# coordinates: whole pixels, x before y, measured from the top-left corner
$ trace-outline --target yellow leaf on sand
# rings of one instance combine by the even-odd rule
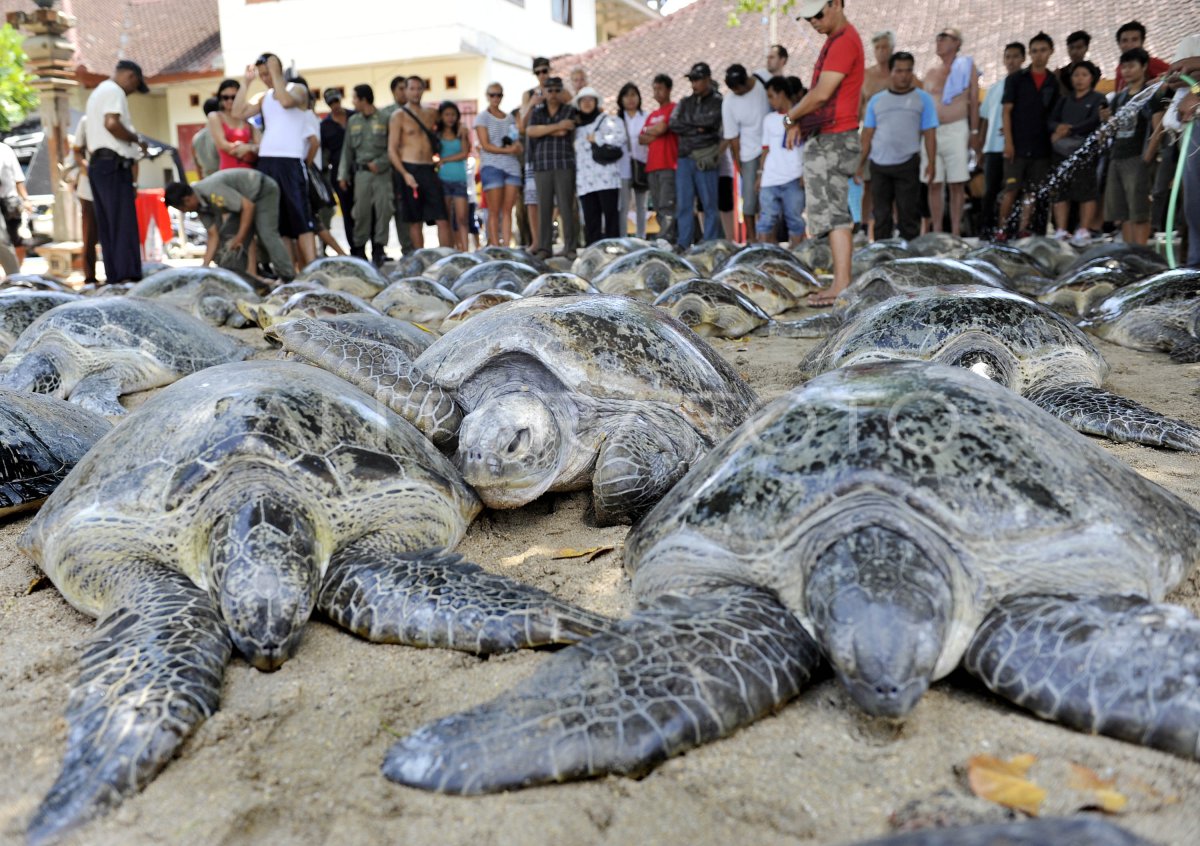
[[[971,790],[978,796],[1003,806],[1022,811],[1036,817],[1047,792],[1027,779],[1026,774],[1037,759],[1034,755],[1022,754],[1005,761],[990,755],[973,756],[968,762],[968,780]]]
[[[592,548],[582,549],[564,548],[555,551],[551,557],[554,560],[581,558],[587,558],[589,561],[600,555],[613,550],[614,546],[600,546]]]
[[[1068,786],[1073,789],[1088,792],[1095,798],[1097,807],[1108,813],[1119,813],[1126,805],[1129,799],[1115,789],[1116,778],[1103,779],[1094,771],[1084,766],[1072,763],[1070,767],[1070,775],[1068,781]]]

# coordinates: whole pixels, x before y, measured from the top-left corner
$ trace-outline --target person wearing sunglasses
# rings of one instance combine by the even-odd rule
[[[219,84],[217,96],[220,109],[207,117],[209,132],[219,152],[219,169],[244,168],[252,167],[257,156],[261,135],[259,129],[248,122],[231,114],[233,105],[241,85],[237,79],[225,79]]]
[[[845,16],[844,0],[804,0],[796,5],[799,16],[826,38],[814,68],[810,90],[785,116],[789,145],[805,140],[803,159],[809,235],[816,238],[828,233],[833,259],[834,280],[829,289],[810,296],[808,304],[814,307],[829,307],[850,283],[853,223],[849,207],[849,185],[859,165],[861,146],[859,135],[859,110],[865,74],[865,56],[861,36]]]

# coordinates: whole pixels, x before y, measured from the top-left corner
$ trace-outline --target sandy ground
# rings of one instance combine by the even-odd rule
[[[69,840],[71,844],[373,844],[388,842],[452,844],[839,843],[888,833],[892,814],[915,805],[917,815],[998,815],[998,807],[970,797],[961,770],[973,755],[1033,753],[1048,767],[1074,761],[1113,777],[1130,800],[1122,824],[1162,843],[1193,843],[1200,828],[1200,764],[1105,738],[1088,737],[1038,720],[991,696],[961,674],[939,682],[900,726],[867,719],[832,680],[811,688],[775,716],[667,763],[640,781],[617,777],[480,798],[441,797],[391,784],[378,771],[386,750],[395,738],[434,718],[486,700],[530,673],[547,656],[529,651],[485,660],[445,651],[368,644],[323,622],[313,621],[298,654],[275,674],[262,674],[236,658],[227,672],[222,707],[146,790]],[[0,526],[0,843],[20,843],[23,826],[56,775],[66,740],[62,710],[79,650],[93,623],[69,607],[52,587],[26,592],[39,572],[15,547],[28,517]],[[588,496],[579,494],[543,500],[519,511],[485,513],[473,524],[460,551],[486,567],[520,578],[598,612],[619,615],[629,610],[632,597],[620,563],[626,528],[597,529],[588,514]],[[1199,368],[1102,344],[1113,369],[1109,387],[1175,416],[1200,423]],[[796,385],[796,364],[813,342],[784,339],[715,342],[767,400]],[[1200,457],[1099,442],[1147,476],[1200,508]],[[589,562],[550,559],[554,549],[615,545],[615,551]],[[1192,578],[1172,598],[1200,613],[1200,578]]]

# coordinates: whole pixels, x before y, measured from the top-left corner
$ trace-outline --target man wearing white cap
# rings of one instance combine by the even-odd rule
[[[973,147],[979,156],[981,144],[977,73],[972,57],[960,55],[963,38],[961,30],[956,27],[944,27],[936,37],[936,51],[939,61],[929,68],[925,77],[925,89],[935,100],[938,118],[936,167],[933,181],[927,185],[933,231],[943,231],[943,183],[949,183],[951,232],[956,237],[960,235],[966,184],[970,180],[969,151]],[[927,162],[923,159],[921,169],[925,174]]]

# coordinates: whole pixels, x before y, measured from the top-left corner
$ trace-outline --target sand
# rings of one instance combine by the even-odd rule
[[[389,842],[440,844],[839,843],[888,833],[892,817],[1003,818],[999,807],[970,797],[961,772],[972,755],[1033,753],[1048,770],[1074,761],[1115,779],[1130,801],[1121,823],[1162,843],[1193,843],[1200,828],[1200,764],[1114,740],[1085,736],[1039,720],[992,696],[960,673],[937,683],[901,725],[868,720],[832,680],[813,686],[779,714],[664,764],[642,780],[615,777],[486,797],[461,798],[432,795],[387,782],[378,769],[394,739],[437,717],[486,700],[532,672],[547,654],[533,651],[484,659],[451,652],[369,644],[323,622],[312,621],[298,654],[276,673],[263,675],[238,658],[228,668],[221,708],[183,747],[179,755],[143,792],[65,841],[72,844],[374,844]],[[64,705],[80,647],[93,623],[67,605],[51,585],[27,592],[39,571],[15,546],[28,517],[0,526],[0,843],[19,843],[24,825],[56,776],[65,743]],[[620,563],[626,528],[595,528],[586,494],[546,498],[518,511],[484,513],[473,525],[459,551],[488,568],[527,581],[598,612],[621,616],[632,606],[629,585]],[[1200,368],[1100,343],[1113,369],[1108,387],[1169,414],[1200,423],[1200,402],[1195,393]],[[784,339],[714,342],[767,400],[795,386],[797,363],[814,342]],[[1138,470],[1200,508],[1200,457],[1097,441]],[[550,559],[557,548],[616,547],[593,561]],[[1170,597],[1200,613],[1200,578],[1194,577]]]

